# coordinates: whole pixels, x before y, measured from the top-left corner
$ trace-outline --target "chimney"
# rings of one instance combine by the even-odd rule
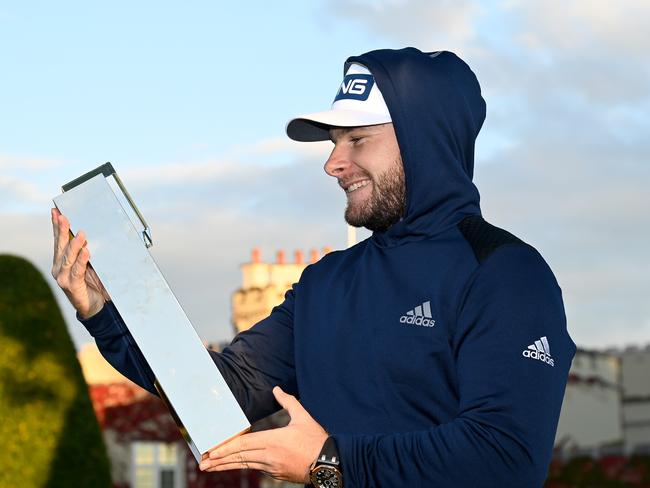
[[[318,253],[319,252],[315,249],[311,249],[310,252],[310,263],[312,264],[317,262],[319,258]]]
[[[295,254],[295,264],[303,264],[303,252],[300,250],[296,250],[294,256]]]
[[[285,254],[284,250],[278,250],[276,256],[277,256],[276,263],[279,264],[285,264]]]
[[[259,248],[253,248],[252,250],[251,257],[251,261],[256,264],[261,262],[261,253]]]

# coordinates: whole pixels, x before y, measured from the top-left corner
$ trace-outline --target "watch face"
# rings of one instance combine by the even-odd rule
[[[312,471],[310,476],[312,484],[317,488],[342,488],[341,474],[337,469],[331,466],[317,466]]]

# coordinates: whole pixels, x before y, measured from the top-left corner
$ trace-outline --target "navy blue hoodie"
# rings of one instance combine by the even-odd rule
[[[409,48],[401,50],[378,50],[347,60],[365,65],[372,73],[389,109],[403,160],[407,192],[406,213],[398,223],[349,249],[330,253],[307,269],[270,316],[236,337],[222,353],[210,353],[251,422],[278,410],[270,389],[276,384],[298,397],[305,408],[337,441],[346,487],[535,487],[543,485],[550,459],[563,395],[575,346],[567,331],[561,291],[549,267],[536,250],[513,235],[486,222],[481,216],[478,191],[472,182],[475,140],[485,118],[486,108],[477,79],[467,65],[453,53],[444,51],[431,55]],[[152,392],[153,376],[112,304],[108,304],[98,315],[84,322],[104,355],[117,369]]]

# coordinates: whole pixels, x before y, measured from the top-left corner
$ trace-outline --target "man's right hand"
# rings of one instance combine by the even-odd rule
[[[86,246],[85,232],[81,231],[71,240],[70,235],[70,223],[55,207],[51,210],[54,238],[54,251],[52,275],[64,292],[82,319],[86,319],[98,313],[103,307],[105,302],[110,298],[94,270],[87,265],[91,256]]]

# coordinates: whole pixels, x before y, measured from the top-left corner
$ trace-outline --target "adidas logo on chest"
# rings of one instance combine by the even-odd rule
[[[426,301],[411,310],[407,311],[406,314],[400,317],[400,323],[405,324],[410,324],[427,327],[431,327],[435,326],[435,321],[432,317],[430,301]]]

